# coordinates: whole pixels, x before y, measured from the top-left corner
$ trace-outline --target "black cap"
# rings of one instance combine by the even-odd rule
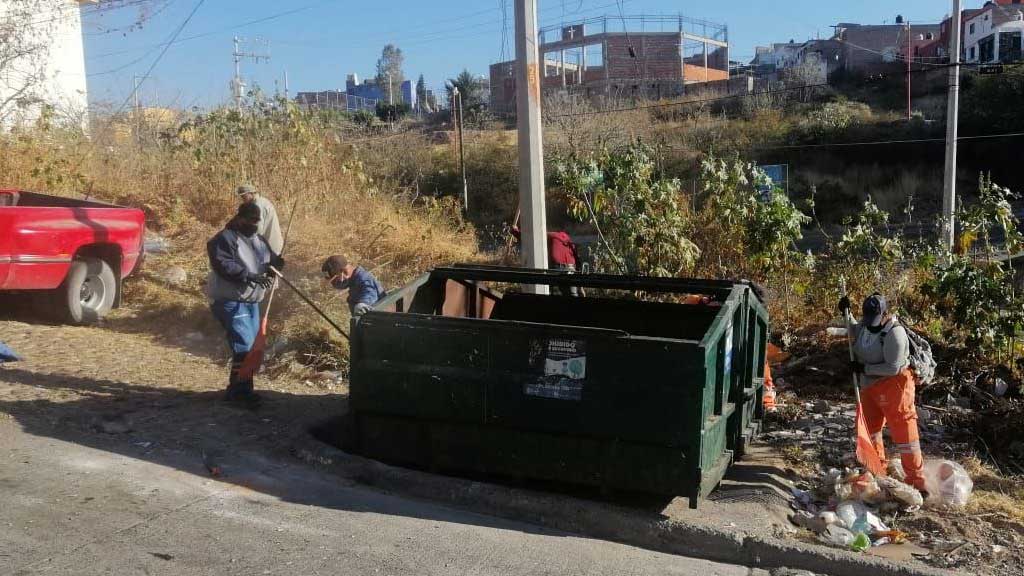
[[[874,293],[864,301],[862,309],[863,317],[862,321],[865,326],[876,326],[880,324],[883,317],[887,310],[887,304],[884,296],[878,293]]]
[[[237,216],[249,219],[260,219],[261,217],[260,207],[252,203],[244,203],[238,206]]]

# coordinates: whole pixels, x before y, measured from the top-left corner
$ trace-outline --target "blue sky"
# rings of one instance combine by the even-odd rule
[[[228,100],[232,69],[232,36],[266,39],[272,57],[269,63],[243,62],[243,75],[271,92],[282,83],[287,69],[291,91],[342,88],[348,72],[371,77],[384,43],[394,43],[404,50],[406,76],[414,79],[422,72],[430,86],[437,88],[464,68],[486,75],[489,64],[498,60],[503,51],[503,0],[483,0],[471,2],[425,2],[421,0],[391,0],[387,2],[328,0],[206,0],[179,37],[184,40],[172,45],[140,92],[144,104],[181,107],[214,105]],[[917,22],[937,22],[952,9],[948,0],[784,0],[772,2],[705,0],[622,0],[624,14],[679,14],[728,24],[733,60],[750,60],[756,45],[829,35],[835,22],[892,23],[897,13]],[[197,0],[120,0],[124,8],[84,16],[86,57],[91,101],[120,103],[130,92],[134,75],[143,75],[162,49],[158,45],[168,39],[193,9]],[[542,26],[605,14],[618,15],[616,0],[538,0]],[[508,50],[514,50],[512,0],[504,0],[508,18]],[[151,13],[140,29],[124,29],[140,15],[140,9]],[[982,0],[966,0],[965,7],[980,5]],[[260,45],[251,42],[246,48],[263,50]],[[246,22],[267,19],[249,26]]]

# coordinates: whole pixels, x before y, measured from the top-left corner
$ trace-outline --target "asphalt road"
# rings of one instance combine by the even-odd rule
[[[163,454],[160,458],[132,457],[131,450],[146,451],[146,446],[123,447],[124,440],[111,435],[109,447],[93,441],[89,446],[25,432],[15,419],[0,419],[0,574],[144,574],[151,575],[246,574],[363,574],[380,575],[468,574],[585,574],[589,575],[680,574],[710,576],[749,576],[751,569],[657,553],[604,541],[589,539],[380,493],[364,487],[348,485],[294,461],[241,454],[227,455],[217,462],[224,474],[216,479],[189,454]]]

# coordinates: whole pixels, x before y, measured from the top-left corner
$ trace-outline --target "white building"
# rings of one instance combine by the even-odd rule
[[[33,122],[38,119],[45,106],[51,106],[57,118],[85,125],[88,100],[80,5],[97,3],[97,0],[0,0],[0,127],[8,128]]]
[[[1024,36],[1024,5],[999,5],[989,1],[981,11],[964,22],[964,50],[967,63],[1002,63],[1022,60],[1022,36]]]

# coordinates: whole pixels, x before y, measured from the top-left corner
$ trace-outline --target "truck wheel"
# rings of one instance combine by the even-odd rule
[[[73,261],[64,282],[58,290],[58,298],[67,321],[73,324],[82,324],[95,323],[109,312],[114,304],[117,288],[117,281],[112,269],[104,260],[96,258],[82,258]]]

